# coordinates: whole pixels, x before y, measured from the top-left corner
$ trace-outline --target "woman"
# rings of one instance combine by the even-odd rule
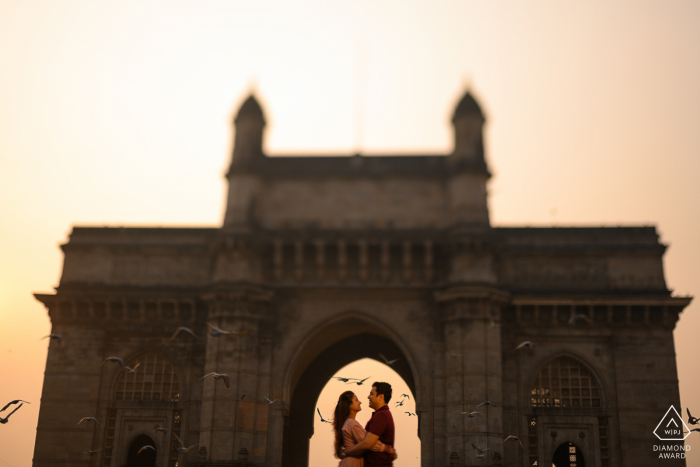
[[[359,423],[355,419],[356,415],[361,409],[361,403],[352,391],[346,391],[340,395],[338,402],[335,409],[333,424],[335,435],[335,458],[342,459],[338,467],[364,467],[364,458],[346,457],[342,451],[357,444],[365,438],[366,432]],[[386,452],[395,456],[396,452],[392,447],[381,442],[377,441],[371,450],[377,452]]]

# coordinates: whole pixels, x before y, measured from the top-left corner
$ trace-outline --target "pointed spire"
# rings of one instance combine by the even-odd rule
[[[235,119],[236,124],[241,118],[253,118],[258,119],[264,122],[264,116],[262,108],[252,93],[244,102],[241,106],[239,110]]]
[[[458,117],[474,115],[478,115],[483,117],[483,113],[479,105],[475,99],[469,91],[467,91],[458,104],[455,110],[453,118],[453,123]]]

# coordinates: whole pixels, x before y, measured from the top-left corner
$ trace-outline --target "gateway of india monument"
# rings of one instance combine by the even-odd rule
[[[672,329],[690,298],[673,296],[665,281],[663,267],[664,245],[654,227],[492,227],[487,206],[488,169],[483,145],[484,114],[468,92],[453,111],[454,147],[448,154],[305,156],[268,156],[263,149],[264,113],[254,97],[247,97],[235,117],[235,141],[228,174],[228,199],[222,226],[209,228],[74,227],[65,245],[62,276],[55,292],[35,295],[47,308],[56,338],[49,345],[33,463],[35,467],[209,466],[307,467],[317,396],[340,367],[363,358],[399,358],[393,367],[410,387],[415,399],[422,467],[475,466],[654,466],[660,462],[652,450],[655,427],[671,405],[681,409]],[[214,372],[228,375],[230,388],[221,380],[201,377]],[[667,466],[686,465],[680,459],[661,461]],[[106,358],[119,357],[133,372]],[[94,417],[99,421],[77,424],[80,417]],[[472,418],[459,413],[475,410],[482,413]],[[170,339],[181,325],[195,333],[182,332]],[[179,439],[191,450],[181,454]],[[477,458],[472,443],[485,451]],[[208,325],[237,334],[224,335]]]

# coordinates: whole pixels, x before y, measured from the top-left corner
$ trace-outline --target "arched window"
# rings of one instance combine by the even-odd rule
[[[538,375],[531,390],[531,406],[546,408],[601,408],[601,392],[600,387],[594,375],[579,362],[569,357],[560,357],[551,361],[544,366]]]
[[[123,372],[117,381],[115,399],[119,401],[146,400],[178,401],[180,397],[179,381],[172,365],[159,355],[155,353],[146,353],[135,359],[129,366],[133,367],[137,363],[141,363],[134,373]]]
[[[559,446],[554,453],[552,461],[553,467],[585,467],[585,460],[580,450],[577,446],[570,442],[566,442]]]

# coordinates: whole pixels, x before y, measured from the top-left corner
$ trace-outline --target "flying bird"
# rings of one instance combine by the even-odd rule
[[[390,365],[394,365],[392,364],[399,360],[398,358],[390,361],[390,360],[387,359],[383,354],[379,353],[379,356],[384,360],[385,364]]]
[[[329,424],[333,422],[331,422],[323,418],[322,413],[321,415],[320,410],[317,406],[317,411],[320,417],[321,422],[328,423],[330,423]]]
[[[156,451],[156,450],[153,446],[149,445],[146,445],[139,449],[139,450],[137,453],[137,455],[141,454],[143,451],[150,450]]]
[[[242,401],[246,396],[250,397],[249,394],[248,394],[244,392],[243,395],[242,395],[240,400]]]
[[[530,349],[536,345],[533,342],[529,341],[524,341],[517,346],[515,350],[519,350],[523,348],[526,348]]]
[[[17,407],[4,418],[0,417],[0,424],[7,424],[11,415],[19,409],[24,404],[21,404]]]
[[[337,377],[333,377],[333,378],[338,380],[339,381],[347,383],[348,382],[351,380],[358,380],[355,378],[351,378]]]
[[[16,404],[21,402],[23,403],[27,403],[29,404],[30,402],[22,400],[13,400],[6,404],[0,411],[1,412],[5,411],[10,405]]]
[[[700,419],[697,418],[692,416],[690,413],[688,408],[686,408],[687,413],[689,418],[688,417],[688,422],[692,425],[697,425],[700,421]],[[1,413],[1,409],[0,411]]]
[[[119,364],[121,368],[130,373],[135,373],[136,368],[141,365],[138,363],[132,368],[125,366],[125,365],[122,359],[117,357],[108,357],[101,363],[100,367],[106,363],[107,361],[114,362],[118,363]]]
[[[489,448],[483,449],[478,448],[473,442],[472,445],[474,452],[477,458],[483,458],[485,455],[485,451],[491,450]]]
[[[215,337],[229,336],[234,335],[238,335],[245,336],[250,334],[251,332],[250,330],[242,331],[226,331],[210,324],[206,323],[209,328],[211,329],[210,336]]]
[[[264,397],[269,403],[269,405],[271,405],[278,400],[274,399],[276,400],[272,400],[268,399],[270,398]]]
[[[199,379],[203,379],[210,376],[213,376],[215,380],[217,380],[222,379],[227,389],[230,388],[230,382],[229,378],[227,374],[219,374],[215,372],[213,372],[206,375]]]
[[[482,412],[462,412],[459,414],[464,415],[468,415],[468,417],[472,418],[479,414],[482,414]]]
[[[168,430],[165,428],[157,424],[157,425],[154,426],[154,432],[161,432],[165,435],[167,435]]]
[[[405,413],[409,415],[409,417],[412,416],[416,416],[416,414],[411,412],[406,411]]]
[[[517,436],[511,435],[509,436],[503,440],[504,443],[509,440],[517,440],[520,444],[521,447],[523,447],[523,445],[519,438]]]
[[[576,314],[572,315],[568,322],[569,325],[574,325],[576,324],[578,320],[582,320],[588,323],[588,324],[592,324],[592,321],[587,315],[583,314]]]
[[[700,428],[696,428],[694,429],[689,430],[691,431],[685,432],[684,430],[684,433],[696,432],[700,432]]]
[[[63,337],[59,334],[50,334],[45,336],[40,339],[41,340],[48,338],[52,340],[57,340],[59,344],[62,344]]]
[[[485,401],[476,406],[477,407],[484,406],[488,406],[495,407],[497,406],[490,401]]]
[[[397,401],[395,407],[403,406],[403,405],[405,401],[403,400],[399,400],[401,401]]]
[[[96,450],[92,450],[83,452],[83,454],[88,454],[90,455],[98,453],[102,451],[102,449],[98,449]]]
[[[177,328],[177,329],[170,339],[170,341],[174,341],[176,337],[181,331],[186,332],[190,334],[194,337],[196,338],[197,337],[193,331],[190,328],[182,326]]]
[[[184,454],[191,449],[196,446],[200,444],[198,443],[197,443],[189,447],[185,448],[184,442],[175,434],[173,433],[179,444],[179,446],[174,449],[180,454]]]
[[[352,381],[350,382],[345,384],[354,384],[352,383],[359,385],[363,385],[364,381],[365,381],[370,378],[371,378],[371,376],[362,380],[356,381],[358,382]]]
[[[77,424],[79,425],[82,421],[86,421],[87,422],[91,421],[95,422],[97,426],[101,426],[100,425],[98,421],[95,417],[83,417]]]

